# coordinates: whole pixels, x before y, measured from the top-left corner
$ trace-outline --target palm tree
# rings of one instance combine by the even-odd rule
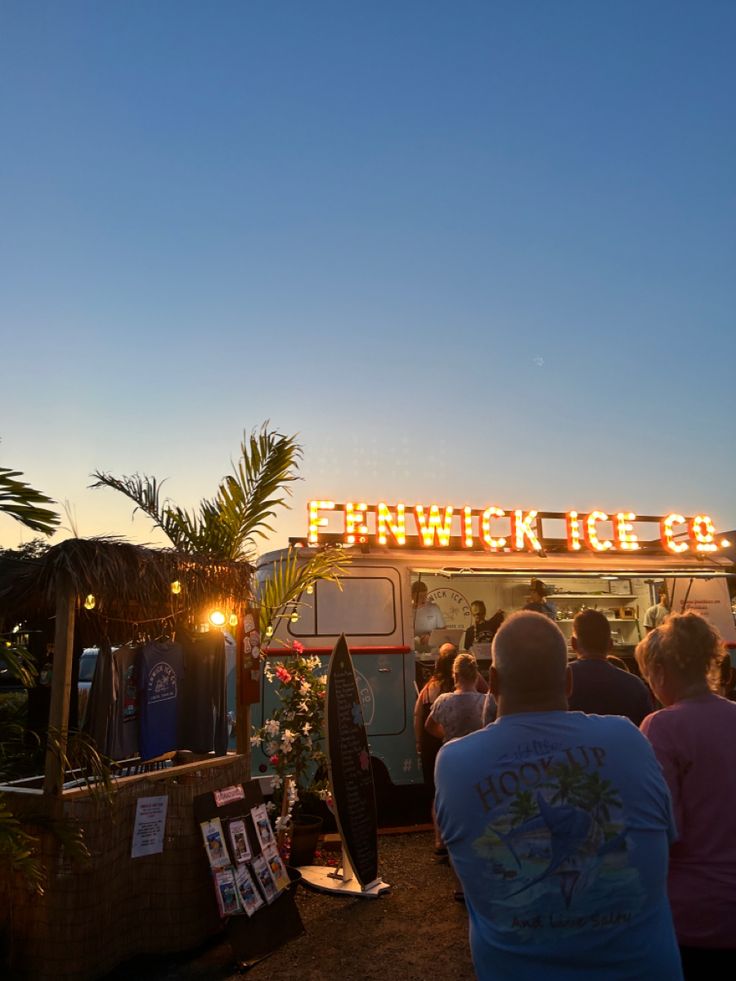
[[[156,478],[138,474],[118,478],[103,472],[95,472],[93,487],[110,487],[125,495],[162,530],[177,551],[210,558],[214,561],[254,561],[256,543],[273,531],[270,522],[280,508],[287,507],[292,483],[298,479],[297,470],[303,453],[295,437],[270,431],[265,422],[260,430],[244,435],[240,448],[240,457],[231,474],[222,479],[213,498],[201,500],[197,511],[187,511],[168,500],[161,500],[161,484]],[[290,615],[302,595],[319,579],[337,582],[348,561],[345,551],[327,547],[319,550],[306,559],[291,549],[272,566],[269,575],[260,585],[256,611],[261,637],[271,636],[275,620]],[[239,752],[249,755],[250,709],[245,705],[243,722],[237,726]]]
[[[240,456],[231,473],[222,479],[213,498],[201,500],[197,511],[187,511],[167,499],[161,500],[161,483],[154,477],[136,474],[119,478],[103,472],[94,472],[92,488],[109,487],[125,495],[164,532],[174,548],[181,552],[208,557],[215,561],[254,561],[258,539],[266,539],[273,529],[270,523],[280,508],[289,507],[287,499],[291,492],[290,484],[299,479],[297,472],[303,451],[294,437],[268,430],[268,422],[259,429],[244,435],[240,448]],[[339,576],[349,560],[341,550],[326,547],[304,561],[292,550],[275,564],[268,579],[261,586],[258,614],[261,631],[265,636],[269,626],[318,579],[332,580],[339,584]]]

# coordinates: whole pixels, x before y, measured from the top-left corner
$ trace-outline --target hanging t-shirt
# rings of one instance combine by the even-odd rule
[[[179,629],[177,635],[184,651],[184,704],[180,743],[182,749],[188,749],[196,753],[208,753],[214,751],[216,756],[227,753],[228,737],[226,690],[226,663],[224,635],[220,630],[214,630],[201,634],[188,634]]]
[[[446,744],[439,752],[435,772],[437,824],[464,889],[470,924],[470,944],[478,981],[587,981],[591,978],[679,981],[682,974],[667,895],[667,863],[669,844],[675,833],[669,791],[650,745],[627,719],[558,711],[506,715],[482,730]]]
[[[178,716],[181,700],[181,686],[183,671],[183,652],[180,644],[170,641],[155,641],[144,646],[140,652],[138,686],[139,694],[139,746],[141,758],[147,760],[178,749]]]
[[[139,750],[138,729],[139,715],[138,661],[140,655],[138,650],[127,646],[114,650],[112,658],[113,703],[109,730],[108,753],[115,760],[127,759],[138,754]]]
[[[82,730],[92,738],[99,752],[109,756],[109,738],[113,701],[113,682],[112,651],[108,641],[103,641],[99,647],[83,721]]]

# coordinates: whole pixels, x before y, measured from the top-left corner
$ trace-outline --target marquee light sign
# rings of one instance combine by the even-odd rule
[[[620,511],[610,515],[602,510],[554,512],[518,509],[455,507],[451,505],[395,504],[338,503],[327,500],[313,500],[308,503],[309,523],[308,544],[317,545],[330,541],[347,545],[360,544],[396,547],[418,547],[430,549],[457,548],[480,551],[542,552],[551,545],[559,548],[560,539],[545,538],[542,522],[550,520],[564,523],[565,535],[561,548],[572,553],[584,550],[601,553],[662,549],[671,554],[690,552],[703,555],[728,547],[730,543],[724,539],[719,540],[711,517],[705,513],[687,517],[674,511],[662,516],[638,516],[632,511]],[[641,539],[635,526],[655,523],[660,527],[658,539]],[[334,525],[341,522],[342,527],[335,530]]]

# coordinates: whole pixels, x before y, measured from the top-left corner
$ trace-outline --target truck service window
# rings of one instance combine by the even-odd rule
[[[342,591],[331,582],[317,582],[313,596],[302,596],[299,621],[289,623],[289,633],[296,637],[315,636],[336,636],[343,632],[350,636],[390,636],[396,631],[396,598],[393,584],[388,578],[368,577],[363,578],[351,576],[342,580]]]

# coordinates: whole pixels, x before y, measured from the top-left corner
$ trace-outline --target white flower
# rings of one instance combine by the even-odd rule
[[[274,802],[272,801],[268,801],[265,806],[268,812],[271,813],[276,810],[276,806]]]
[[[280,788],[283,782],[281,776],[275,774],[272,778],[272,787],[274,790]]]
[[[309,683],[303,680],[300,685],[300,690],[301,694],[306,695],[310,693],[311,687]]]
[[[281,746],[284,753],[288,753],[292,749],[292,745],[297,735],[289,729],[286,729],[282,734]]]
[[[271,737],[274,737],[278,735],[280,730],[280,722],[276,719],[270,719],[266,721],[263,727],[267,735]]]
[[[258,747],[261,745],[262,739],[259,734],[255,734],[250,737],[250,743],[252,747]]]
[[[302,727],[302,731],[305,736],[308,735],[309,732],[312,727],[310,723],[306,722]]]
[[[291,823],[291,815],[286,815],[277,817],[275,823],[275,830],[278,832],[288,829]]]
[[[303,701],[298,705],[298,710],[303,713],[307,713],[309,708],[307,703]]]

